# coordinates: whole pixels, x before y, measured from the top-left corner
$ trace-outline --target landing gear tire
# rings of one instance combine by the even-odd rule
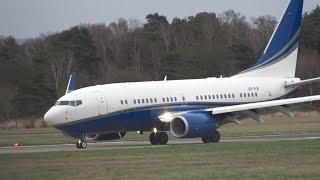
[[[215,131],[210,134],[206,136],[202,137],[202,142],[206,144],[207,143],[217,143],[219,142],[221,137],[220,138],[220,133],[217,131]]]
[[[158,134],[159,133],[152,132],[150,135],[149,139],[151,144],[154,145],[159,145],[160,143],[160,138]]]
[[[153,132],[150,134],[150,138],[149,139],[151,144],[154,145],[166,145],[168,142],[168,136],[166,132],[161,132],[157,133]]]
[[[205,136],[203,138],[202,136],[202,141],[205,145],[206,144],[211,142],[209,136]]]
[[[166,132],[160,132],[159,135],[159,141],[160,145],[166,145],[168,142],[168,136]]]
[[[220,137],[221,139],[220,133],[218,131],[214,131],[210,136],[210,140],[212,143],[216,143],[220,142]]]
[[[87,147],[87,142],[84,140],[79,140],[76,145],[77,148],[80,149],[86,149]]]
[[[78,149],[81,149],[79,141],[78,143],[77,141],[76,146]]]

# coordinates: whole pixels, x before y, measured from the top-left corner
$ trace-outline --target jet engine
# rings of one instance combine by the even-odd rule
[[[187,113],[173,118],[171,122],[170,123],[170,130],[173,135],[174,136],[178,138],[193,138],[206,136],[208,134],[215,131],[216,129],[216,121],[212,116],[211,114],[203,112],[198,112],[200,113]]]

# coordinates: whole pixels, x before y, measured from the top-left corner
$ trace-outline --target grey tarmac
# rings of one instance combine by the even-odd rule
[[[143,140],[132,140],[107,142],[95,143],[88,143],[87,149],[77,149],[75,144],[68,144],[46,145],[22,146],[0,147],[0,154],[19,153],[27,153],[46,152],[69,151],[80,151],[97,150],[120,149],[126,149],[149,148],[155,148],[166,147],[175,145],[190,144],[202,144],[201,139],[173,139],[168,141],[168,145],[162,145],[156,146],[150,145],[149,141]],[[274,141],[297,140],[320,139],[320,133],[310,133],[306,134],[293,134],[275,135],[253,136],[228,137],[222,137],[221,142],[227,143],[238,142],[261,142]]]

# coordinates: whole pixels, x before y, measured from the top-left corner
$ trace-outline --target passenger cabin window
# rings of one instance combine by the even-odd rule
[[[146,99],[146,103],[149,103],[149,101],[150,100]]]
[[[154,97],[154,102],[157,103],[157,99],[155,98]]]
[[[128,104],[128,102],[129,101],[125,100],[125,104]]]
[[[76,102],[76,106],[78,106],[82,105],[82,101],[81,100],[77,100]]]
[[[120,103],[123,104],[123,100],[121,100]]]

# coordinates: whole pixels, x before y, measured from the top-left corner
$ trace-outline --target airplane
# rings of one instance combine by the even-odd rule
[[[220,141],[220,134],[218,130],[221,126],[231,123],[241,124],[241,119],[250,118],[258,122],[264,122],[260,115],[271,113],[280,112],[290,117],[294,116],[287,105],[320,100],[320,95],[307,97],[291,98],[301,86],[315,82],[320,81],[320,78],[302,80],[295,77],[298,52],[299,36],[301,27],[303,0],[290,0],[273,34],[262,55],[255,65],[231,77],[181,80],[169,80],[145,82],[123,83],[100,85],[76,89],[76,73],[71,74],[65,95],[58,99],[55,105],[45,114],[44,119],[48,124],[77,139],[76,147],[82,149],[87,147],[87,140],[102,141],[115,140],[123,138],[127,132],[136,131],[140,133],[151,132],[149,138],[151,145],[164,145],[168,143],[168,130],[177,138],[201,138],[204,143],[216,143]]]

